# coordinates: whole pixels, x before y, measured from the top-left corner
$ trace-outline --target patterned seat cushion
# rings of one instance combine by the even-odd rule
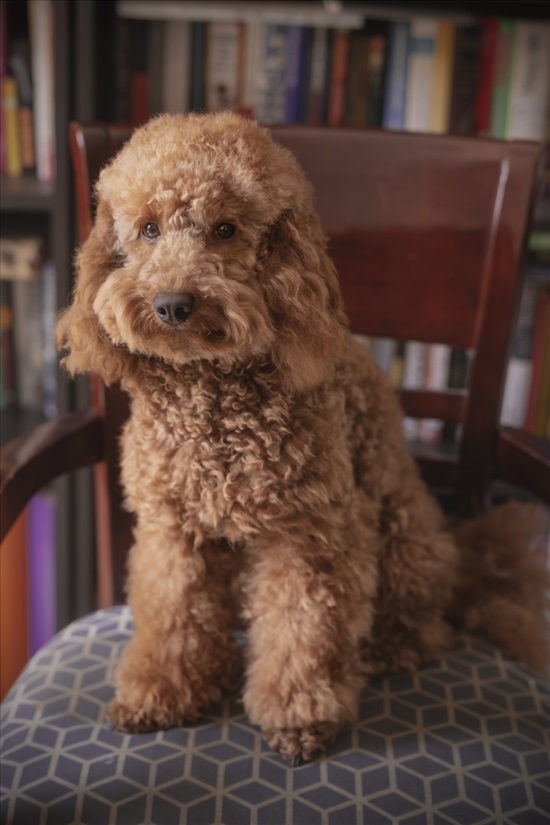
[[[250,724],[237,697],[229,697],[194,726],[149,734],[127,735],[112,731],[105,722],[105,707],[113,695],[113,671],[131,632],[131,614],[127,607],[98,612],[70,625],[32,659],[2,705],[2,823],[49,825],[80,822],[89,825],[136,825],[140,823],[202,825],[312,825],[319,822],[328,825],[403,825],[497,823],[532,825],[550,822],[549,690],[545,682],[530,671],[508,661],[489,646],[462,640],[451,653],[412,676],[398,675],[378,680],[364,691],[360,722],[341,735],[322,761],[292,769],[265,746],[256,728]]]

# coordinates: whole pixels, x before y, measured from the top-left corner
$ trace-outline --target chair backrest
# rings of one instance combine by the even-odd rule
[[[538,144],[360,129],[332,129],[301,126],[272,126],[273,137],[294,151],[314,186],[317,206],[330,240],[330,251],[339,271],[343,294],[353,333],[445,345],[474,352],[467,389],[443,391],[401,390],[402,405],[409,417],[445,419],[460,425],[462,435],[457,453],[425,451],[417,456],[427,483],[452,490],[456,510],[464,513],[477,511],[485,505],[512,328],[520,283],[519,274],[542,155]],[[82,240],[93,225],[90,187],[101,167],[131,134],[131,128],[107,124],[71,125],[71,138]],[[102,520],[104,537],[114,530],[118,539],[104,555],[115,563],[115,594],[119,596],[128,527],[114,517],[120,497],[114,472],[110,477],[111,496],[104,496],[104,505],[110,507],[110,521]],[[125,414],[123,394],[96,392],[96,400],[103,404],[107,425],[114,410],[116,430]],[[116,447],[116,438],[108,428],[107,444]]]

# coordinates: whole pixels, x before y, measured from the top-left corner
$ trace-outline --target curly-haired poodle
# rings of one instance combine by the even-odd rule
[[[496,571],[473,598],[455,537],[444,530],[441,513],[422,483],[403,438],[400,407],[385,378],[363,347],[350,338],[336,274],[313,203],[312,190],[294,157],[257,124],[229,113],[210,115],[162,115],[138,130],[100,175],[96,224],[77,256],[77,280],[72,303],[59,319],[58,334],[69,372],[97,372],[107,383],[120,381],[131,397],[131,415],[122,436],[122,474],[128,508],[136,515],[135,540],[129,561],[127,591],[136,630],[120,664],[111,718],[120,730],[141,731],[183,724],[220,697],[221,690],[235,685],[240,666],[234,628],[244,619],[247,629],[244,704],[252,722],[260,726],[269,744],[293,762],[310,759],[357,715],[361,688],[369,674],[414,667],[448,648],[458,592],[471,627],[490,626],[511,649],[541,665],[544,645],[539,606],[529,590],[538,573],[512,576],[507,591],[492,546],[479,557],[490,556]],[[499,580],[499,601],[489,610],[490,579]],[[513,630],[501,630],[504,614]],[[466,535],[471,549],[478,535]]]

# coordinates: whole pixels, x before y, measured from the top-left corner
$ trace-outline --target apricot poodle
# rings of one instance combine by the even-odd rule
[[[119,668],[111,719],[121,731],[142,731],[186,723],[237,683],[241,669],[234,631],[240,620],[247,624],[244,706],[271,746],[293,763],[314,758],[344,725],[356,719],[361,688],[370,674],[413,668],[443,652],[451,642],[451,620],[460,614],[470,629],[488,628],[501,644],[541,666],[544,647],[540,602],[530,589],[539,574],[522,558],[503,571],[491,532],[488,551],[474,528],[465,538],[471,553],[460,553],[455,537],[444,529],[440,509],[425,489],[403,439],[400,407],[385,378],[362,346],[350,338],[336,274],[314,206],[311,188],[293,155],[273,141],[266,129],[230,113],[211,115],[162,115],[138,130],[99,177],[96,225],[77,257],[77,279],[72,303],[59,319],[58,332],[69,373],[96,372],[108,383],[120,381],[131,397],[131,415],[122,436],[122,472],[127,506],[135,515],[135,542],[129,561],[127,591],[136,629]],[[485,583],[472,592],[468,570],[488,558]],[[498,581],[500,602],[490,603],[491,581]],[[523,578],[513,574],[515,564],[527,570]],[[480,553],[469,566],[476,540]]]

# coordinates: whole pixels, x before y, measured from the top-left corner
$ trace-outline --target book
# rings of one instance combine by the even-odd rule
[[[7,30],[8,26],[7,15],[7,9],[5,1],[0,3],[0,96],[1,94],[1,85],[8,72],[8,39]],[[3,108],[0,104],[0,171],[5,173],[6,167],[5,123],[4,118]]]
[[[23,668],[28,658],[28,643],[29,639],[28,624],[29,609],[27,587],[27,513],[23,511],[2,543],[0,551],[0,697],[3,698]]]
[[[525,423],[530,389],[532,378],[532,349],[536,315],[539,298],[539,288],[533,279],[526,278],[520,300],[506,376],[504,393],[501,414],[501,423],[510,426],[523,427]]]
[[[236,110],[242,97],[241,33],[243,27],[238,23],[219,21],[212,21],[207,24],[206,68],[205,73],[206,95],[206,108],[212,111],[217,111],[225,109]]]
[[[373,339],[372,344],[372,352],[375,359],[379,366],[385,373],[389,374],[396,349],[397,343],[394,339],[378,337]]]
[[[165,38],[168,28],[164,22],[160,21],[150,21],[149,46],[147,68],[147,73],[149,77],[149,101],[150,115],[153,116],[165,111],[164,104],[164,73],[165,69],[164,58],[166,47]]]
[[[33,94],[34,126],[36,161],[36,173],[39,180],[52,181],[55,176],[55,123],[54,56],[53,0],[28,0],[28,6],[30,37],[31,69]]]
[[[150,42],[150,29],[148,21],[142,20],[130,20],[130,71],[131,95],[130,112],[132,125],[139,126],[145,123],[149,118],[151,113],[150,98],[150,78],[148,69]]]
[[[19,104],[18,99],[17,84],[14,78],[8,75],[1,80],[1,98],[5,146],[5,170],[7,175],[14,178],[21,176],[23,170],[18,112]]]
[[[287,26],[268,23],[263,26],[261,34],[260,55],[260,69],[257,87],[257,119],[264,123],[284,123],[285,114],[286,48]]]
[[[30,45],[28,39],[20,39],[12,44],[10,51],[10,68],[17,85],[18,106],[17,111],[21,164],[24,174],[34,171],[36,160],[35,155],[32,98],[32,85],[30,63]]]
[[[407,69],[407,83],[404,128],[409,131],[415,131],[428,132],[431,127],[431,120],[434,80],[435,56],[435,47],[437,31],[437,20],[430,18],[413,18],[410,24],[409,47]]]
[[[262,53],[262,47],[264,27],[262,23],[254,20],[249,22],[244,26],[242,36],[243,66],[243,82],[242,97],[239,108],[241,114],[250,117],[258,118],[258,108],[259,76],[261,71]]]
[[[329,126],[338,126],[343,124],[345,115],[346,97],[348,78],[348,64],[351,41],[349,29],[339,29],[334,34],[332,46],[331,72],[329,83],[329,94],[327,120]]]
[[[491,108],[489,130],[490,136],[502,139],[506,137],[508,114],[508,110],[514,42],[516,30],[516,22],[512,20],[499,20],[497,29],[491,98]]]
[[[441,391],[448,387],[451,347],[444,344],[430,344],[426,346],[423,388],[434,391]],[[444,421],[437,419],[421,419],[418,423],[418,436],[422,442],[433,445],[441,444]]]
[[[29,655],[33,654],[52,638],[56,631],[56,529],[55,525],[56,513],[55,496],[52,490],[44,490],[37,494],[30,500],[27,510],[28,593],[29,611]]]
[[[423,387],[424,383],[427,346],[425,343],[416,341],[407,341],[405,345],[404,354],[403,376],[402,385],[403,389],[419,389]],[[404,417],[403,426],[405,435],[408,440],[413,440],[417,438],[419,434],[419,420],[408,417]]]
[[[113,60],[114,64],[113,71],[114,75],[113,88],[113,108],[115,121],[125,123],[131,123],[131,108],[132,82],[130,33],[131,27],[131,21],[117,16],[116,20],[114,37],[115,43]]]
[[[0,410],[6,410],[13,409],[16,404],[17,397],[15,357],[13,331],[13,314],[11,294],[11,283],[0,279]]]
[[[285,123],[299,123],[304,121],[306,116],[306,98],[309,85],[310,58],[311,54],[311,31],[310,27],[289,25],[287,29],[286,44],[285,102]]]
[[[545,139],[548,121],[550,94],[550,24],[539,21],[518,21],[516,25],[511,71],[509,101],[505,131],[505,138],[541,141]]]
[[[384,21],[373,21],[369,26],[368,47],[367,78],[367,110],[366,125],[373,127],[381,126],[383,117],[383,100],[387,54],[388,24]]]
[[[345,110],[342,122],[347,126],[365,126],[367,122],[369,87],[369,55],[370,45],[367,24],[362,30],[349,32],[349,58],[346,87],[345,104]]]
[[[455,57],[455,40],[456,28],[453,22],[445,20],[439,22],[436,35],[434,66],[434,77],[432,95],[430,130],[435,133],[445,133],[449,131],[451,107],[451,95],[453,84],[453,65]],[[458,50],[458,40],[456,44]]]
[[[450,353],[449,362],[447,388],[450,390],[459,390],[467,388],[469,379],[469,373],[472,357],[471,353],[461,348],[452,348]],[[442,441],[450,443],[457,443],[459,439],[460,426],[456,423],[451,421],[445,421],[443,426]]]
[[[449,131],[454,134],[467,135],[475,135],[476,127],[476,105],[481,68],[483,41],[483,26],[476,24],[471,25],[459,25],[456,30],[456,36],[450,111],[449,116]]]
[[[165,112],[184,113],[190,109],[191,61],[191,23],[187,21],[171,21],[165,25],[163,63],[162,107]]]
[[[55,333],[55,328],[57,317],[57,278],[54,262],[46,260],[42,266],[40,276],[40,286],[42,311],[41,315],[42,357],[42,412],[48,418],[53,418],[58,413],[57,400],[57,373],[58,357]]]
[[[550,438],[550,293],[550,289],[542,289],[539,296],[533,333],[532,352],[532,371],[524,425],[527,430],[541,437]]]
[[[307,122],[311,125],[321,125],[326,122],[327,96],[328,80],[330,69],[331,33],[329,29],[319,27],[312,30],[310,81],[307,108]]]
[[[42,326],[42,300],[40,282],[40,275],[42,264],[42,240],[38,237],[22,237],[18,238],[4,237],[1,244],[0,265],[0,277],[3,282],[9,282],[11,293],[11,314],[15,371],[16,402],[18,408],[36,410],[42,407],[42,373],[43,355]]]
[[[206,69],[206,51],[207,25],[204,21],[191,22],[191,60],[190,77],[191,81],[190,90],[190,111],[203,111],[206,104],[206,81],[205,77]]]
[[[488,134],[490,129],[491,103],[498,25],[498,19],[494,17],[489,17],[482,20],[482,40],[480,56],[479,75],[476,93],[475,112],[475,132],[481,135]]]
[[[405,20],[392,21],[389,28],[388,43],[387,65],[383,104],[382,126],[386,129],[400,130],[404,128],[407,84],[408,47],[409,35],[409,22]]]

